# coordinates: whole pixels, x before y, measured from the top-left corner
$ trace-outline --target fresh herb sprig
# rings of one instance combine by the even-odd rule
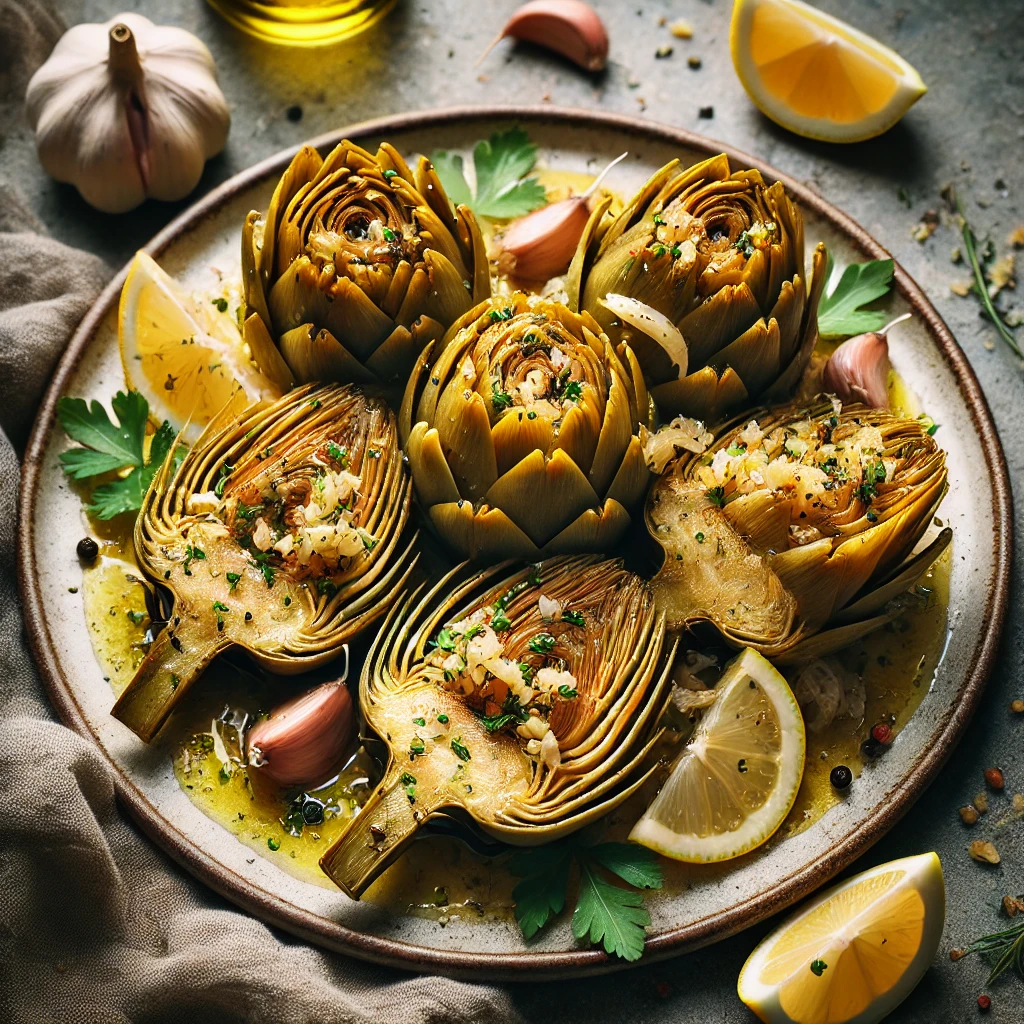
[[[629,961],[637,961],[643,952],[650,915],[643,905],[642,889],[660,889],[663,883],[661,866],[655,853],[636,844],[611,842],[586,847],[574,838],[519,852],[510,859],[510,870],[522,879],[513,890],[516,919],[525,938],[530,939],[565,908],[572,867],[576,866],[579,878],[578,895],[572,918],[572,930],[576,938],[603,945],[606,952]],[[625,888],[609,879],[609,873],[635,888]]]
[[[1024,981],[1024,917],[1008,929],[980,937],[964,949],[954,950],[954,955],[957,960],[974,953],[982,954],[992,965],[988,980],[989,984],[1011,968],[1015,969],[1020,977]]]
[[[125,512],[138,511],[153,478],[175,444],[176,432],[166,420],[152,437],[147,462],[144,447],[149,408],[147,401],[139,392],[119,392],[112,399],[111,405],[118,422],[114,423],[100,403],[94,400],[90,405],[82,398],[64,397],[57,404],[58,418],[66,434],[82,446],[61,453],[60,462],[65,472],[75,480],[84,480],[116,471],[131,470],[125,476],[96,486],[92,492],[92,501],[86,510],[96,518],[106,520]],[[180,447],[175,453],[175,469],[184,453]]]
[[[823,338],[832,340],[850,337],[867,332],[880,330],[888,321],[888,315],[882,311],[863,309],[865,305],[886,295],[891,288],[895,263],[891,258],[848,265],[832,290],[821,296],[818,311],[818,331]],[[831,254],[827,254],[825,277],[826,287],[833,277],[833,265]]]
[[[954,193],[953,200],[959,219],[966,257],[974,278],[973,290],[976,294],[988,319],[992,322],[1001,338],[1019,358],[1024,358],[1024,354],[1016,338],[997,310],[989,293],[985,278],[983,265],[984,257],[983,253],[979,253],[978,240],[965,216],[959,196]]]
[[[473,152],[476,186],[475,196],[465,178],[463,157],[443,150],[433,152],[430,159],[450,199],[457,205],[468,205],[476,214],[492,219],[508,219],[524,215],[546,204],[545,188],[534,178],[526,178],[536,163],[537,146],[530,142],[526,132],[519,128],[492,135],[489,140],[478,141]]]

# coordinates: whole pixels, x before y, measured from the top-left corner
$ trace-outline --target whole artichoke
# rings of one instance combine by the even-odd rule
[[[581,240],[568,275],[569,306],[589,312],[615,343],[626,338],[633,347],[659,409],[669,416],[681,414],[714,424],[760,397],[770,402],[786,399],[808,363],[816,338],[816,311],[824,281],[825,251],[820,244],[815,252],[812,284],[807,288],[802,217],[779,183],[767,186],[757,170],[731,171],[726,155],[718,155],[682,171],[674,160],[654,175],[601,234],[605,206],[597,207]],[[608,295],[622,295],[651,306],[679,328],[687,349],[686,366],[640,330],[630,326],[603,303]]]
[[[312,147],[302,147],[281,177],[265,216],[250,212],[243,229],[242,260],[247,342],[262,351],[268,335],[274,340],[296,380],[393,385],[403,384],[417,354],[470,307],[490,294],[489,268],[484,244],[472,212],[462,206],[454,213],[439,179],[426,158],[421,158],[414,174],[395,148],[384,142],[375,156],[345,140],[323,160]]]
[[[468,816],[489,834],[510,844],[534,845],[560,838],[604,815],[634,793],[657,764],[649,754],[660,733],[659,722],[670,695],[675,641],[668,641],[648,584],[616,561],[572,555],[521,567],[504,565],[475,572],[464,564],[447,575],[428,593],[413,596],[392,612],[367,658],[360,681],[360,705],[369,727],[387,744],[386,774],[349,828],[320,861],[325,872],[349,895],[357,899],[430,817],[451,811]]]
[[[214,418],[175,471],[172,451],[149,489],[135,525],[135,549],[140,568],[151,581],[170,590],[174,600],[170,618],[112,711],[115,716],[148,742],[213,657],[233,645],[243,648],[270,671],[288,675],[314,669],[337,656],[356,633],[385,613],[412,569],[414,538],[402,540],[411,502],[411,484],[398,447],[394,416],[381,399],[367,397],[356,388],[331,385],[299,388],[271,405],[252,408],[239,417],[227,411]]]
[[[630,507],[641,498],[649,478],[637,430],[648,420],[648,397],[632,351],[624,345],[621,359],[589,314],[577,315],[561,304],[516,294],[480,303],[452,326],[434,362],[428,352],[411,374],[399,418],[400,432],[420,501],[441,537],[459,554],[483,560],[605,550],[627,529]]]
[[[885,606],[913,585],[950,542],[951,531],[945,527],[915,553],[948,486],[944,454],[920,422],[854,404],[837,409],[824,401],[814,407],[755,412],[726,427],[704,455],[685,454],[652,487],[647,506],[647,528],[665,551],[664,564],[651,585],[672,629],[710,621],[731,645],[752,647],[775,660],[789,662],[818,657],[845,646],[891,619],[898,609]]]

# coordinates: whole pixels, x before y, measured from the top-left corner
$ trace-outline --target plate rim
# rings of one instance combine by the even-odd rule
[[[117,303],[128,265],[112,278],[85,315],[60,359],[38,411],[22,462],[18,512],[18,584],[29,645],[49,699],[63,723],[96,745],[113,770],[116,795],[139,828],[180,866],[226,899],[267,923],[320,946],[378,964],[479,980],[552,980],[608,972],[633,966],[598,949],[501,953],[435,949],[361,932],[306,910],[237,875],[191,841],[155,809],[146,796],[97,743],[55,657],[36,574],[33,513],[46,446],[55,422],[56,404],[105,316]],[[916,281],[895,261],[894,287],[925,325],[955,379],[981,444],[992,489],[994,528],[994,564],[985,611],[986,627],[979,636],[959,703],[939,722],[937,740],[894,787],[886,808],[835,843],[821,859],[774,882],[756,901],[649,935],[641,964],[701,948],[750,927],[820,887],[877,842],[904,814],[929,785],[955,747],[975,711],[997,653],[1008,603],[1013,549],[1013,510],[1008,468],[986,398],[965,354]],[[226,180],[174,218],[142,248],[154,256],[242,191],[275,173],[279,174],[302,145],[324,149],[347,137],[357,141],[382,134],[474,122],[564,123],[571,127],[609,129],[712,154],[724,152],[735,164],[759,169],[768,179],[781,181],[794,198],[845,234],[864,255],[873,259],[892,257],[865,229],[811,188],[745,152],[694,132],[631,115],[546,105],[465,105],[379,117],[326,133],[273,154]]]

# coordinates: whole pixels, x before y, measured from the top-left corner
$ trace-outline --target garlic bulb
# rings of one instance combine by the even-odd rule
[[[141,15],[123,13],[104,24],[81,24],[67,31],[29,83],[26,95],[27,117],[35,132],[37,149],[42,165],[54,179],[74,184],[88,204],[108,213],[126,212],[150,197],[168,201],[183,198],[198,184],[206,160],[224,148],[230,120],[227,104],[217,84],[213,60],[204,43],[180,28],[157,26]]]
[[[888,380],[890,367],[887,334],[892,327],[910,317],[911,313],[905,313],[877,332],[869,332],[849,338],[834,351],[824,368],[822,382],[825,390],[836,395],[845,404],[858,402],[877,409],[889,409]]]

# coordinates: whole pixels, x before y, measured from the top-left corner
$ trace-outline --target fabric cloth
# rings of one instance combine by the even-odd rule
[[[0,733],[0,941],[0,1020],[3,1024],[216,1021],[223,1022],[475,1022],[521,1019],[502,990],[376,968],[296,942],[235,909],[181,871],[123,817],[115,801],[113,774],[95,747],[55,721],[25,643],[16,583],[16,504],[17,458],[56,360],[111,272],[100,260],[44,236],[11,185],[0,180],[0,427]],[[26,82],[63,30],[60,20],[32,2],[0,0],[0,113],[18,110]]]

